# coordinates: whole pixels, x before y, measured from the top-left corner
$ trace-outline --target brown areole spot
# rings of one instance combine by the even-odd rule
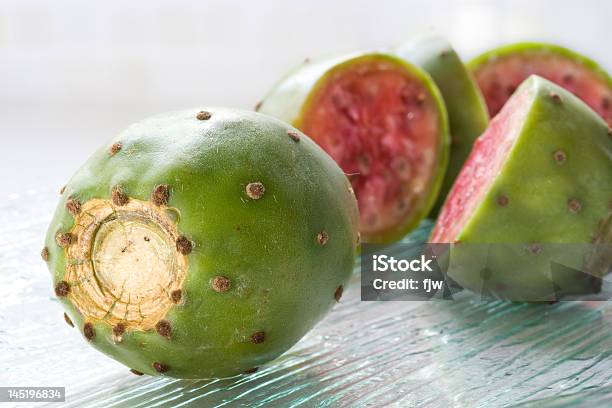
[[[112,144],[109,149],[109,154],[111,157],[118,153],[122,148],[122,143],[118,142],[117,142],[113,144]]]
[[[46,263],[49,259],[49,252],[48,247],[45,246],[41,251],[41,257]]]
[[[67,296],[70,291],[70,286],[68,282],[61,280],[55,287],[55,294],[59,297],[63,297]]]
[[[170,339],[171,335],[171,325],[169,321],[165,320],[160,320],[156,325],[155,327],[158,334],[168,339]]]
[[[130,369],[130,372],[134,374],[134,375],[141,376],[143,375],[143,373],[139,371],[134,369]]]
[[[154,204],[158,206],[162,206],[167,205],[169,200],[170,194],[169,186],[164,184],[163,184],[155,186],[151,195],[151,200]]]
[[[564,151],[562,150],[558,150],[554,152],[553,156],[555,161],[559,164],[561,164],[565,162],[567,158],[567,157]]]
[[[65,322],[71,327],[74,327],[74,325],[72,321],[69,316],[65,313],[63,314]]]
[[[326,245],[329,239],[328,233],[326,231],[322,231],[318,233],[316,239],[318,244],[322,246]]]
[[[78,199],[72,198],[70,198],[66,201],[65,206],[68,212],[73,216],[77,216],[81,211],[81,203]]]
[[[217,276],[212,279],[211,284],[212,288],[217,292],[221,293],[226,292],[231,288],[231,280],[223,276]]]
[[[62,186],[59,192],[61,196],[65,191],[66,189],[66,185]]]
[[[125,333],[126,329],[126,328],[124,323],[118,323],[113,327],[112,331],[115,336],[120,337]]]
[[[172,302],[176,304],[180,302],[182,298],[182,291],[179,289],[178,289],[171,292],[170,295]]]
[[[342,296],[343,292],[343,287],[341,284],[340,287],[339,285],[335,291],[334,296],[334,300],[335,298],[336,302],[339,302]]]
[[[117,206],[123,206],[129,203],[129,198],[127,194],[125,194],[124,189],[122,185],[117,185],[112,188],[111,195],[113,204]]]
[[[451,142],[451,146],[457,146],[461,144],[461,141],[456,135],[452,134],[450,136]]]
[[[209,120],[211,117],[211,113],[207,111],[200,111],[196,116],[197,119],[200,120]]]
[[[252,334],[251,334],[250,338],[250,342],[254,344],[259,344],[264,342],[265,338],[265,334],[263,331],[259,331]]]
[[[244,374],[252,374],[258,371],[258,367],[254,367],[245,371],[244,370]]]
[[[252,199],[257,200],[261,198],[265,192],[265,188],[263,184],[260,182],[250,182],[252,183],[248,183],[245,190],[248,197]]]
[[[527,247],[530,252],[534,254],[538,254],[542,251],[542,247],[538,244],[534,244],[531,244]]]
[[[553,102],[558,105],[562,103],[562,100],[560,95],[554,92],[550,92],[549,95]]]
[[[92,341],[95,337],[96,334],[95,331],[93,324],[89,322],[88,322],[84,324],[83,328],[83,332],[85,337],[88,341]]]
[[[581,210],[582,206],[581,202],[578,200],[574,198],[568,200],[568,210],[572,213],[577,213]]]
[[[255,106],[254,108],[255,112],[258,112],[260,109],[263,103],[262,101],[258,101]]]
[[[166,364],[159,362],[154,362],[153,364],[153,368],[159,373],[164,373],[168,371],[169,370],[169,366]]]
[[[188,255],[192,252],[193,246],[190,240],[184,236],[180,236],[176,241],[176,247],[179,252],[184,255]]]
[[[288,129],[287,134],[294,142],[298,142],[300,141],[300,137],[298,133],[294,131]]]
[[[509,201],[508,197],[507,196],[503,194],[499,194],[496,199],[497,203],[499,206],[504,207],[508,205]]]
[[[74,237],[70,232],[62,233],[61,232],[56,235],[56,241],[59,247],[66,248],[71,245],[74,241]]]

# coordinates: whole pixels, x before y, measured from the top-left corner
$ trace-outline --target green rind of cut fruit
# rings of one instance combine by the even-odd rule
[[[394,51],[401,57],[421,67],[433,78],[443,97],[448,114],[451,139],[450,157],[447,171],[440,192],[439,197],[430,214],[434,219],[437,215],[459,172],[471,150],[474,141],[487,128],[489,117],[487,108],[483,97],[472,76],[448,41],[438,36],[422,36],[399,46]]]

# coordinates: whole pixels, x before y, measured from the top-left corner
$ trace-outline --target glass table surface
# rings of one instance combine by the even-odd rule
[[[612,302],[561,302],[550,305],[534,305],[482,300],[464,291],[453,301],[361,302],[360,297],[359,268],[357,262],[354,276],[341,301],[330,314],[289,351],[254,374],[219,380],[182,380],[132,375],[127,368],[89,347],[79,334],[64,322],[61,307],[54,297],[48,272],[39,255],[47,225],[58,200],[57,193],[32,190],[0,200],[0,386],[66,386],[66,407],[225,406],[305,406],[373,406],[481,407],[516,406],[527,407],[612,406]],[[425,222],[408,240],[424,241],[432,223]]]

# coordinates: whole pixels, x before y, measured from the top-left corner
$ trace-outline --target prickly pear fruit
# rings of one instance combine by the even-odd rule
[[[612,126],[612,80],[608,74],[593,61],[573,51],[556,45],[536,43],[519,43],[501,47],[490,51],[477,57],[468,64],[474,75],[478,84],[484,95],[491,116],[497,114],[508,99],[519,85],[529,76],[534,74],[545,78],[561,86],[576,95],[600,115],[608,124]]]
[[[48,231],[45,254],[56,292],[71,321],[94,347],[140,373],[185,378],[225,377],[244,372],[277,357],[294,344],[335,304],[352,271],[358,238],[358,210],[349,181],[333,160],[304,134],[276,119],[252,112],[213,108],[164,114],[136,123],[89,159],[68,183]]]
[[[395,50],[397,54],[422,68],[429,73],[438,87],[444,99],[448,115],[451,140],[450,158],[448,167],[438,199],[430,215],[435,217],[439,212],[449,191],[471,150],[474,141],[486,128],[488,124],[488,111],[482,95],[472,76],[448,41],[438,36],[422,36],[403,44]]]
[[[282,119],[294,125],[312,138],[331,155],[350,178],[359,204],[361,237],[364,242],[390,242],[401,238],[427,215],[437,196],[447,164],[449,139],[446,113],[439,91],[429,76],[422,70],[393,55],[378,53],[356,54],[319,62],[307,62],[276,85],[259,107],[259,111]]]
[[[524,244],[526,249],[522,258],[507,251],[495,259],[495,267],[488,270],[485,277],[478,268],[449,267],[449,276],[465,287],[481,293],[484,278],[489,293],[497,297],[514,300],[550,300],[553,283],[557,294],[572,293],[588,279],[594,286],[602,283],[592,278],[607,272],[612,260],[607,259],[602,269],[590,275],[578,272],[561,274],[551,281],[549,257],[538,257],[538,245],[560,243],[583,244],[608,244],[612,242],[612,144],[610,129],[600,117],[575,96],[549,81],[534,75],[522,84],[476,143],[443,208],[431,236],[431,242],[453,243],[450,259],[474,259],[484,253],[474,244]],[[574,261],[581,258],[576,254],[571,254]]]

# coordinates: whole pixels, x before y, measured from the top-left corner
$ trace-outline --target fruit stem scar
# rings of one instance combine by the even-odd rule
[[[187,272],[188,260],[184,254],[187,244],[181,246],[181,251],[177,250],[182,238],[173,220],[168,217],[164,209],[150,202],[131,199],[119,208],[112,200],[94,199],[84,203],[81,213],[75,219],[75,224],[70,234],[76,238],[76,244],[68,246],[65,276],[66,286],[58,286],[55,291],[68,297],[87,322],[104,321],[113,327],[114,335],[119,338],[125,330],[148,330],[164,319],[169,310],[177,303],[176,299],[181,290]],[[79,285],[68,286],[67,282],[79,282]]]

